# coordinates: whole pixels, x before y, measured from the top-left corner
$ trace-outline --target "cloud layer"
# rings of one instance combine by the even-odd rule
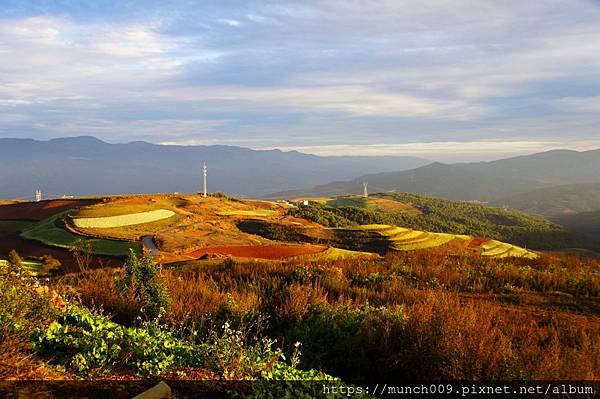
[[[299,148],[318,153],[418,153],[426,147],[432,157],[463,150],[467,156],[480,144],[485,147],[484,158],[562,146],[583,149],[600,141],[600,4],[586,0],[509,1],[442,0],[423,2],[418,0],[269,2],[235,1],[194,2],[168,1],[108,2],[3,1],[0,18],[0,136],[44,138],[90,134],[112,142],[143,140],[156,142],[242,145],[257,148]]]

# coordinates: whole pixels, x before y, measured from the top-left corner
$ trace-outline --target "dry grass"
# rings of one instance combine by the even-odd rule
[[[499,379],[598,379],[600,367],[600,318],[598,262],[569,257],[559,258],[542,257],[535,260],[497,260],[471,256],[451,257],[441,251],[417,251],[376,261],[356,259],[331,262],[236,263],[229,261],[199,268],[165,270],[165,279],[173,299],[167,317],[171,324],[187,334],[194,330],[205,335],[225,320],[236,323],[268,317],[268,335],[282,338],[287,342],[302,341],[306,367],[317,367],[345,378],[390,378],[408,380],[416,378]],[[99,271],[70,281],[85,303],[103,307],[122,320],[132,317],[132,304],[119,299],[111,287],[111,273]]]

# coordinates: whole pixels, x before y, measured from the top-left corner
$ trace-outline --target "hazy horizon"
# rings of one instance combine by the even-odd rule
[[[550,143],[545,143],[547,147],[535,147],[524,143],[523,150],[518,152],[510,151],[500,153],[496,150],[491,154],[481,147],[481,143],[462,143],[458,142],[436,143],[410,143],[399,145],[388,145],[374,146],[382,148],[375,151],[354,151],[346,146],[340,145],[333,148],[321,147],[260,147],[256,148],[239,145],[214,143],[210,144],[177,143],[163,142],[152,142],[144,140],[124,141],[110,141],[94,136],[76,135],[72,136],[56,137],[44,139],[38,139],[27,137],[0,137],[10,139],[29,139],[43,141],[72,138],[91,137],[109,144],[127,144],[141,141],[156,145],[197,146],[217,146],[221,145],[245,148],[261,151],[278,150],[285,152],[297,151],[305,154],[330,157],[357,156],[367,156],[371,157],[384,156],[403,156],[421,158],[435,162],[459,163],[466,162],[492,161],[524,155],[530,155],[542,152],[561,150],[568,150],[582,152],[600,149],[600,147],[557,147]],[[464,151],[457,154],[450,151],[459,147]],[[493,143],[501,147],[506,143]]]

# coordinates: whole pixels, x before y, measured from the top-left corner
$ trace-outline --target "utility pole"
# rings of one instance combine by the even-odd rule
[[[363,196],[364,198],[368,198],[368,182],[364,181],[366,182],[363,182]]]
[[[205,163],[204,162],[203,169],[203,180],[204,186],[203,184],[204,189],[203,193],[203,197],[206,198],[208,193],[207,190],[207,167]]]

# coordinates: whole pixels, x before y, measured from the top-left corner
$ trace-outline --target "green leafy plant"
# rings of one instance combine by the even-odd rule
[[[116,280],[116,285],[117,289],[122,296],[138,302],[141,307],[141,312],[150,320],[155,319],[167,308],[170,302],[170,296],[162,278],[160,265],[156,264],[150,254],[145,254],[141,258],[137,256],[135,252],[131,250],[125,265],[124,271],[122,276]]]

